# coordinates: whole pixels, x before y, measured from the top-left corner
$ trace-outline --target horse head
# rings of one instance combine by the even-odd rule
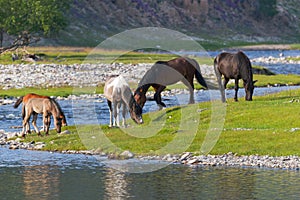
[[[68,126],[66,119],[67,118],[63,115],[65,114],[62,114],[60,115],[62,126]]]
[[[138,88],[135,92],[134,94],[134,98],[138,105],[142,108],[143,108],[146,101],[146,97],[145,92],[143,88]]]
[[[257,81],[256,79],[255,81],[251,81],[248,83],[246,83],[245,87],[246,93],[245,100],[248,101],[252,101],[252,98],[254,90],[254,85]]]
[[[142,114],[142,109],[140,105],[137,103],[135,101],[129,109],[130,115],[133,121],[137,123],[137,124],[141,124],[143,123]]]

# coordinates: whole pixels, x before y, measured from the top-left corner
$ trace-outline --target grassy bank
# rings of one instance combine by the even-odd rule
[[[86,47],[28,47],[27,51],[32,54],[35,54],[42,59],[36,63],[45,63],[68,64],[76,64],[84,62],[99,62],[100,59],[102,63],[108,62],[107,63],[115,62],[124,63],[153,63],[158,60],[168,60],[173,58],[177,55],[173,55],[168,52],[164,52],[160,53],[155,50],[151,54],[152,51],[148,49],[139,51],[134,51],[130,52],[124,51],[120,51],[116,50],[112,51],[102,49],[98,49]],[[280,48],[281,45],[286,49],[300,49],[300,44],[288,44],[284,45],[276,44],[263,44],[255,43],[257,44],[242,42],[230,43],[225,46],[223,45],[217,45],[223,42],[217,40],[216,44],[206,43],[201,44],[205,49],[210,50],[218,50],[226,48],[241,49],[273,49]],[[25,61],[19,60],[13,62],[11,58],[11,52],[0,55],[0,64],[9,64],[26,63]],[[212,64],[212,58],[207,57],[196,60],[201,64]],[[23,52],[19,51],[19,57],[22,57]]]
[[[29,135],[25,141],[42,141],[46,142],[45,150],[55,151],[70,150],[98,149],[107,153],[119,153],[124,150],[129,150],[137,154],[142,155],[164,154],[169,153],[175,154],[184,151],[188,151],[200,153],[200,149],[208,130],[212,113],[212,104],[207,102],[194,105],[181,107],[172,107],[165,110],[146,114],[144,116],[145,124],[138,126],[134,124],[129,120],[131,124],[127,129],[110,128],[106,125],[99,126],[95,125],[77,126],[64,127],[74,134],[66,135],[58,135],[52,131],[49,137],[38,137],[34,135]],[[241,99],[238,103],[229,98],[226,108],[226,116],[224,126],[217,142],[210,154],[223,154],[229,152],[233,152],[239,155],[248,155],[252,154],[277,156],[290,155],[300,155],[299,149],[300,137],[298,128],[300,127],[299,112],[299,101],[289,102],[293,99],[299,100],[300,96],[300,90],[294,90],[269,95],[262,97],[255,97],[253,102],[247,102]],[[175,141],[173,148],[165,150],[165,146]],[[197,125],[196,132],[191,131],[192,127]],[[181,144],[188,148],[182,150]],[[183,117],[184,113],[190,114]]]

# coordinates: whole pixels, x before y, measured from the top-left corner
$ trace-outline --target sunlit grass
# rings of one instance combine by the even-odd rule
[[[88,125],[63,127],[74,133],[67,135],[57,135],[53,130],[49,137],[40,137],[29,135],[25,141],[43,141],[47,144],[44,150],[74,150],[97,149],[107,153],[114,153],[118,154],[124,150],[129,150],[139,155],[167,154],[168,153],[175,154],[183,152],[180,147],[165,151],[161,150],[167,145],[175,140],[176,136],[181,135],[177,144],[188,144],[186,151],[200,153],[200,149],[210,125],[211,115],[211,102],[204,102],[192,106],[176,107],[172,107],[162,111],[144,114],[145,124],[139,126],[129,120],[130,126],[124,129],[116,128],[110,128],[106,125]],[[216,144],[209,154],[221,154],[232,152],[242,155],[248,155],[252,154],[278,156],[289,155],[300,155],[299,148],[300,138],[298,129],[300,126],[300,111],[299,106],[300,90],[291,90],[256,98],[251,103],[242,99],[238,102],[234,102],[233,99],[228,99],[225,122],[222,132]],[[194,133],[186,129],[180,130],[180,124],[183,124],[191,128],[200,116],[200,122],[197,126],[197,131]],[[182,113],[191,113],[187,116],[182,119]],[[191,144],[188,143],[189,137],[192,137]],[[205,109],[199,113],[197,109]],[[291,102],[292,98],[296,100]]]

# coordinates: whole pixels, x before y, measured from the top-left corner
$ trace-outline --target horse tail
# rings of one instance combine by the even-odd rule
[[[196,80],[197,78],[198,83],[202,85],[203,87],[208,88],[207,84],[201,73],[199,63],[194,60],[193,60],[195,64],[194,67],[196,68],[195,75]]]
[[[24,119],[26,114],[25,105],[23,105],[22,108],[22,119]]]
[[[21,96],[16,102],[13,107],[16,108],[23,102],[23,96]]]

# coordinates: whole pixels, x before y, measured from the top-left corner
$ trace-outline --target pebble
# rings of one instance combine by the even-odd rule
[[[122,74],[128,82],[133,82],[137,83],[150,68],[153,64],[152,63],[130,64],[122,64],[115,63],[111,64],[75,64],[71,65],[55,64],[20,64],[0,65],[0,82],[3,89],[31,87],[43,87],[41,88],[64,86],[70,86],[77,87],[90,86],[95,87],[100,83],[104,83],[108,76]],[[214,77],[213,65],[201,65],[201,72],[204,77]],[[12,103],[7,100],[9,102],[0,102],[1,104],[8,103]]]
[[[251,60],[251,62],[261,63],[270,64],[300,64],[300,56],[295,57],[296,59],[297,60],[293,59],[292,60],[290,56],[284,57],[285,56],[277,57],[270,56],[268,57],[259,57]]]
[[[134,154],[131,152],[127,150],[123,151],[120,155],[121,157],[125,159],[129,159],[134,157]]]

